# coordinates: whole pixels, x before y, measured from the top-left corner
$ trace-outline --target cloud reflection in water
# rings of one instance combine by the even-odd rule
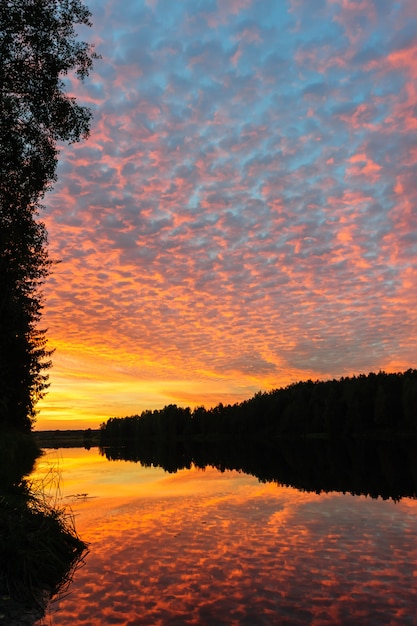
[[[184,470],[173,475],[127,463],[110,463],[103,465],[104,473],[95,478],[101,485],[101,496],[74,503],[78,530],[91,549],[85,567],[79,571],[68,596],[52,607],[51,621],[55,625],[73,623],[81,625],[123,624],[136,625],[201,624],[225,625],[300,624],[355,624],[359,623],[398,624],[412,623],[417,596],[414,586],[417,569],[417,548],[415,544],[417,521],[415,502],[405,499],[398,504],[334,493],[320,496],[270,484],[259,484],[257,480],[235,472]],[[107,471],[123,485],[124,477],[129,484],[119,496],[115,480],[104,495]],[[140,480],[141,472],[153,472],[153,480]],[[85,486],[80,478],[79,491],[83,492]],[[94,486],[89,483],[90,494],[94,496]],[[135,494],[133,473],[137,478]]]

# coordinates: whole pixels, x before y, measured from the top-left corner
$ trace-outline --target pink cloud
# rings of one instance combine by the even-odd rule
[[[210,28],[216,28],[222,24],[226,24],[230,17],[231,16],[236,16],[244,10],[252,5],[253,0],[228,0],[225,2],[221,0],[217,0],[217,5],[216,10],[209,14],[207,14],[207,21]]]
[[[364,176],[372,183],[376,183],[379,179],[381,175],[381,171],[382,167],[376,163],[364,153],[360,153],[352,156],[348,160],[352,165],[346,169],[346,175],[354,177],[359,176]]]
[[[333,19],[337,22],[344,26],[347,35],[351,44],[356,44],[366,36],[369,23],[373,23],[376,19],[376,13],[374,0],[328,0],[330,5],[335,5],[339,10]],[[367,25],[363,24],[365,18]]]
[[[108,357],[119,368],[128,367],[127,385],[142,389],[132,399],[132,411],[146,407],[142,381],[160,380],[167,400],[193,398],[192,380],[203,398],[221,402],[222,396],[245,399],[258,389],[272,388],[301,378],[335,376],[384,367],[395,362],[413,366],[416,330],[412,267],[416,253],[414,208],[416,204],[415,104],[416,48],[402,31],[412,19],[411,4],[401,2],[389,20],[377,3],[319,2],[316,13],[300,2],[289,15],[272,2],[267,16],[253,3],[200,4],[176,3],[97,8],[97,39],[116,42],[106,47],[95,78],[77,93],[94,104],[94,119],[88,143],[63,148],[55,191],[47,196],[45,217],[53,256],[62,259],[46,287],[45,325],[50,328],[51,342],[69,352],[70,346]],[[333,21],[334,14],[352,31],[351,39],[340,36],[342,23]],[[300,18],[298,32],[294,33],[294,19]],[[209,29],[206,13],[217,26]],[[174,376],[175,386],[165,385]]]

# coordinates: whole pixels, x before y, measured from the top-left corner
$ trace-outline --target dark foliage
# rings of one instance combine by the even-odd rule
[[[145,411],[140,415],[122,418],[110,418],[101,428],[102,443],[146,440],[153,439],[169,441],[187,439],[216,441],[227,439],[271,442],[281,438],[308,437],[322,435],[329,437],[351,437],[376,436],[387,437],[392,435],[417,434],[417,370],[409,370],[403,373],[373,373],[336,380],[300,382],[274,391],[257,394],[252,398],[239,404],[225,406],[221,404],[211,409],[200,407],[193,410],[170,405],[161,410]]]
[[[45,331],[38,328],[42,309],[42,299],[40,288],[49,272],[51,264],[47,250],[47,234],[44,226],[38,219],[42,197],[55,180],[59,141],[76,141],[87,136],[91,114],[88,108],[80,106],[66,92],[62,77],[72,70],[81,80],[87,75],[96,56],[91,46],[77,39],[75,28],[78,24],[89,25],[90,13],[80,0],[4,0],[0,7],[0,294],[0,424],[29,429],[34,418],[36,402],[46,390],[51,351],[46,348]]]
[[[32,471],[36,459],[41,453],[32,433],[24,433],[14,430],[0,430],[0,611],[2,623],[13,624],[30,623],[42,617],[47,603],[51,597],[65,589],[87,549],[86,545],[78,536],[74,527],[72,518],[65,509],[52,504],[44,494],[41,486],[34,487],[25,477]]]

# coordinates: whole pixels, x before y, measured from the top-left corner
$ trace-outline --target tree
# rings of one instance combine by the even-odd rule
[[[58,141],[75,142],[88,136],[92,112],[67,94],[63,77],[72,71],[81,81],[88,75],[97,56],[92,45],[77,39],[76,25],[91,26],[89,11],[80,0],[3,0],[0,9],[0,310],[0,424],[29,429],[35,416],[35,404],[46,390],[51,351],[47,350],[45,331],[38,328],[43,304],[41,287],[50,270],[51,262],[48,255],[46,228],[38,219],[43,197],[55,182],[58,153]]]

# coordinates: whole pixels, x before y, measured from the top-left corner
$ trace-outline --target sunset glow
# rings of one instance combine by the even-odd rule
[[[416,501],[405,498],[398,503],[337,493],[309,493],[271,483],[261,484],[253,477],[234,471],[219,472],[213,468],[182,470],[170,475],[161,469],[122,461],[108,462],[94,450],[73,449],[50,452],[40,460],[34,478],[55,466],[62,472],[61,493],[63,502],[71,504],[79,534],[91,547],[84,566],[77,571],[69,592],[51,606],[49,618],[54,626],[72,623],[93,626],[108,623],[162,626],[169,623],[197,625],[206,624],[261,624],[277,623],[334,625],[366,623],[391,624],[408,623],[415,613],[417,549],[415,543],[416,521]]]
[[[296,0],[138,0],[127,4],[108,0],[88,0],[94,27],[80,36],[95,42],[102,57],[83,86],[69,76],[68,89],[95,114],[89,140],[62,148],[56,186],[45,198],[44,220],[48,228],[51,256],[59,260],[46,284],[43,323],[55,352],[49,393],[40,404],[37,429],[95,427],[109,416],[128,415],[172,403],[189,406],[239,402],[255,393],[309,378],[321,379],[381,370],[392,371],[416,367],[417,341],[417,84],[417,8],[415,0],[316,0],[307,3]]]

